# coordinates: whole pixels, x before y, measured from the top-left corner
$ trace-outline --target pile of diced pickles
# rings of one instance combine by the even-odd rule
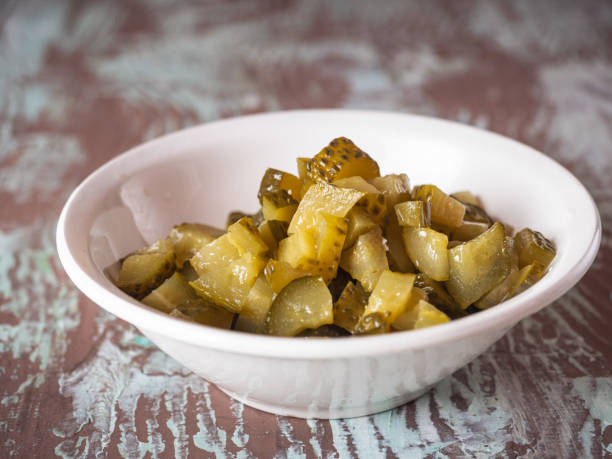
[[[540,279],[555,256],[554,245],[537,231],[526,228],[513,235],[512,227],[491,218],[469,191],[449,195],[434,185],[410,187],[406,174],[380,175],[378,164],[348,138],[336,138],[312,158],[297,158],[298,176],[271,168],[264,173],[258,195],[262,210],[251,216],[236,212],[230,214],[226,231],[191,222],[175,226],[168,237],[125,258],[116,283],[120,289],[147,305],[177,317],[216,327],[281,336],[341,336],[417,329],[438,325],[493,306],[524,290]]]

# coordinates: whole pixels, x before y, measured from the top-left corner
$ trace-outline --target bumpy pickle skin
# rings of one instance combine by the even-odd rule
[[[366,153],[359,148],[350,140],[344,137],[340,137],[331,141],[329,145],[312,158],[310,162],[306,164],[307,176],[313,183],[322,182],[330,183],[337,179],[355,176],[359,176],[367,180],[380,176],[378,164]]]
[[[293,281],[284,288],[275,298],[269,311],[266,326],[266,333],[278,336],[294,336],[308,329],[315,329],[321,326],[333,324],[333,308],[331,295],[325,283],[321,277],[304,277]]]
[[[460,306],[465,309],[471,304],[478,300],[502,281],[510,273],[511,261],[505,242],[505,234],[503,226],[497,222],[489,230],[472,240],[449,250],[450,277],[446,284],[447,289]]]
[[[410,186],[409,177],[405,174],[389,174],[382,177],[376,177],[368,181],[377,188],[385,196],[387,203],[387,207],[388,213],[391,213],[395,205],[400,202],[406,201],[411,199]]]
[[[356,204],[356,206],[362,208],[377,224],[381,224],[387,211],[386,196],[360,176],[355,176],[336,180],[332,183],[336,186],[343,188],[355,189],[364,193],[364,195]]]
[[[263,198],[267,197],[273,200],[286,200],[291,199],[296,202],[299,196],[302,185],[302,180],[290,173],[271,168],[268,168],[265,173],[260,183],[260,187],[258,193],[258,197],[260,204],[263,204]]]
[[[174,273],[176,265],[175,262],[175,254],[172,242],[166,239],[159,241],[127,257],[123,260],[116,286],[129,295],[139,300],[143,298],[160,285],[169,277]]]
[[[449,267],[447,247],[448,245],[448,237],[444,234],[436,231],[430,228],[416,228],[407,226],[403,228],[403,239],[406,252],[411,260],[418,269],[437,281],[444,281],[449,279]]]
[[[176,259],[176,264],[177,268],[181,268],[187,260],[188,260],[202,247],[223,234],[223,230],[206,225],[195,223],[183,223],[173,227],[169,235],[169,239],[173,242]]]
[[[375,287],[370,296],[366,307],[357,327],[357,332],[361,333],[373,331],[372,328],[379,328],[381,320],[385,333],[390,330],[391,325],[406,308],[408,306],[415,278],[414,274],[395,273],[386,269],[381,275]],[[368,317],[375,317],[375,320],[368,319]]]
[[[448,228],[456,228],[461,225],[465,212],[465,207],[462,203],[451,197],[434,185],[422,185],[417,187],[413,190],[414,198],[431,204],[431,218],[432,224],[436,224]]]
[[[339,299],[334,303],[333,308],[334,324],[354,335],[357,331],[357,327],[366,307],[368,300],[368,295],[359,283],[349,281],[342,292]]]
[[[341,268],[348,272],[354,278],[359,281],[366,291],[371,292],[374,288],[381,274],[389,268],[384,241],[380,227],[377,226],[369,232],[358,237],[356,243],[350,248],[343,252],[340,262]]]
[[[529,264],[536,262],[546,268],[550,265],[556,254],[556,252],[554,244],[537,231],[532,230],[528,228],[524,228],[516,234],[514,238],[519,259],[519,267],[521,268]]]

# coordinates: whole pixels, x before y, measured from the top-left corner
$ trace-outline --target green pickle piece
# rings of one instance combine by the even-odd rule
[[[418,273],[415,282],[415,286],[424,291],[427,295],[427,301],[435,306],[454,319],[466,316],[464,311],[446,290],[443,283],[435,281],[425,274],[423,273]]]
[[[357,332],[357,327],[368,302],[368,295],[359,283],[354,283],[349,281],[346,285],[339,298],[333,305],[334,319],[334,324],[353,334]]]
[[[267,315],[269,310],[276,295],[263,274],[260,274],[247,296],[241,310],[235,325],[236,330],[254,333],[263,333],[265,330]]]
[[[250,217],[244,217],[228,227],[227,232],[230,242],[237,248],[240,255],[247,253],[250,253],[256,255],[262,255],[270,250],[262,238],[257,227],[255,225]]]
[[[259,203],[263,205],[263,198],[267,197],[273,200],[287,200],[287,198],[291,199],[295,202],[298,198],[302,186],[302,182],[299,178],[292,174],[272,168],[268,168],[264,174],[260,183],[258,194]]]
[[[280,292],[274,300],[268,314],[266,329],[267,334],[282,336],[294,336],[308,329],[315,329],[321,326],[333,323],[333,308],[331,295],[325,283],[321,277],[303,277],[293,281]]]
[[[353,246],[359,236],[368,232],[378,226],[372,218],[362,207],[354,207],[347,215],[348,222],[347,229],[347,234],[344,242],[343,249],[346,249]]]
[[[376,187],[379,191],[383,193],[386,199],[388,214],[393,213],[395,205],[401,202],[409,200],[411,197],[409,180],[407,174],[389,174],[382,177],[376,177],[368,181]]]
[[[397,316],[397,318],[392,322],[391,327],[394,330],[410,330],[414,328],[414,322],[415,322],[413,310],[421,300],[427,301],[428,297],[425,291],[413,285],[405,310]]]
[[[395,212],[392,212],[387,215],[383,228],[383,233],[387,243],[388,249],[387,255],[389,266],[393,271],[407,273],[414,273],[416,270],[406,251],[404,244],[402,227],[400,226]]]
[[[463,220],[466,211],[465,207],[462,203],[446,194],[435,185],[422,185],[417,187],[413,190],[414,198],[431,204],[431,222],[449,228],[456,228],[460,226]]]
[[[430,226],[431,210],[431,203],[420,201],[405,201],[395,205],[394,207],[397,219],[400,226],[421,227]]]
[[[160,311],[168,313],[183,303],[192,300],[200,299],[183,275],[176,272],[168,278],[158,287],[141,300],[143,303]]]
[[[230,329],[234,318],[234,314],[224,309],[200,299],[196,300],[190,300],[178,306],[173,312],[176,311],[182,315],[174,315],[183,318],[185,316],[200,324],[225,329]]]
[[[377,283],[368,300],[368,303],[357,327],[356,332],[361,334],[376,333],[383,329],[385,333],[390,330],[391,325],[406,308],[408,306],[415,278],[415,274],[405,273],[395,273],[386,269],[381,275]]]
[[[532,230],[528,228],[524,228],[516,234],[514,238],[519,259],[519,267],[523,267],[536,261],[546,269],[550,264],[556,255],[554,244],[537,231]]]
[[[139,300],[143,298],[160,285],[175,272],[175,254],[172,242],[166,239],[158,241],[147,247],[123,259],[116,286],[129,295]]]
[[[173,242],[176,256],[176,264],[177,268],[181,268],[187,260],[188,260],[202,247],[223,234],[223,230],[206,225],[195,223],[183,223],[173,227],[169,235],[169,239]]]
[[[503,281],[473,304],[479,309],[487,309],[509,299],[519,292],[524,290],[533,284],[539,277],[539,275],[542,271],[542,267],[535,262],[520,269],[513,268]]]
[[[478,300],[503,280],[510,273],[511,261],[505,242],[505,234],[503,226],[498,221],[489,230],[472,240],[449,250],[449,279],[446,283],[446,288],[461,307],[465,309],[471,304]]]
[[[340,267],[349,273],[354,279],[358,280],[366,291],[371,292],[376,284],[383,271],[389,268],[384,241],[380,227],[376,226],[373,230],[358,237],[354,245],[343,252],[340,262]]]
[[[336,180],[333,185],[343,188],[348,188],[363,192],[364,196],[355,205],[365,210],[377,224],[381,223],[387,211],[387,205],[385,195],[379,191],[376,187],[369,183],[363,178],[359,176],[354,176]]]
[[[447,315],[425,300],[422,299],[418,301],[416,306],[406,312],[403,316],[403,326],[408,327],[403,329],[411,330],[420,329],[442,324],[449,322],[451,320]]]
[[[449,266],[447,246],[448,246],[448,238],[446,234],[425,227],[421,228],[417,228],[406,226],[402,229],[405,249],[410,259],[415,264],[416,268],[429,276],[436,281],[444,281],[449,279]]]

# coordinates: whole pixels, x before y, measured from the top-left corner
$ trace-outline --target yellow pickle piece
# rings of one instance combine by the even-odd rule
[[[342,257],[340,261],[340,267],[349,273],[354,279],[358,280],[366,291],[371,292],[378,281],[381,274],[389,268],[386,253],[386,249],[380,227],[376,227],[369,232],[358,237],[356,242],[353,246],[342,253]]]
[[[273,200],[291,200],[296,201],[299,197],[300,192],[302,185],[302,180],[291,173],[272,168],[268,168],[264,174],[260,183],[260,187],[257,195],[260,203],[263,204],[263,198],[267,197]]]
[[[503,226],[497,221],[489,230],[472,240],[449,250],[449,279],[446,283],[447,289],[460,306],[464,309],[479,299],[498,284],[510,273],[511,261],[505,242],[505,235]]]
[[[391,328],[395,330],[410,330],[414,328],[415,319],[413,310],[421,300],[427,301],[428,297],[425,291],[413,285],[405,310],[397,316],[397,318],[391,323]]]
[[[394,208],[398,222],[400,226],[421,227],[430,226],[431,203],[420,201],[405,201],[395,205]]]
[[[544,267],[548,267],[556,255],[556,251],[553,243],[537,231],[532,230],[528,228],[524,228],[516,234],[514,238],[519,260],[519,267],[523,267],[534,262],[538,263]]]
[[[344,242],[343,249],[351,247],[356,241],[359,236],[368,232],[376,227],[377,225],[369,214],[362,208],[358,207],[354,207],[349,212],[346,218],[348,219],[347,230],[347,234]]]
[[[307,176],[313,183],[324,181],[330,183],[337,179],[355,176],[360,176],[367,180],[380,176],[378,164],[366,153],[354,144],[351,140],[344,137],[340,137],[331,141],[321,152],[314,156],[310,162],[306,164]]]
[[[180,273],[176,272],[168,278],[158,287],[141,300],[144,304],[166,313],[170,312],[181,304],[191,300],[197,300],[200,298],[190,286],[188,282]]]
[[[465,207],[462,203],[451,197],[434,185],[422,185],[417,187],[413,190],[414,198],[431,204],[431,222],[450,228],[456,228],[461,225],[465,212]]]
[[[417,304],[417,305],[408,311],[403,318],[403,324],[406,328],[408,330],[420,329],[442,324],[449,322],[451,320],[448,316],[431,304],[421,298]]]
[[[403,237],[405,249],[410,259],[418,269],[436,281],[444,281],[449,279],[449,267],[447,245],[448,247],[448,237],[444,234],[436,231],[430,228],[416,228],[407,226],[403,228]]]
[[[392,324],[396,319],[406,308],[409,302],[415,278],[415,274],[395,273],[386,269],[381,275],[375,287],[370,296],[362,317],[357,327],[357,333],[368,333],[373,331],[382,327],[386,333],[388,332]]]
[[[387,211],[386,197],[374,186],[369,183],[359,176],[355,176],[336,180],[332,183],[336,186],[343,188],[355,189],[364,193],[364,195],[356,204],[356,206],[360,207],[378,223],[381,223]]]
[[[176,259],[176,265],[178,269],[201,248],[223,234],[223,230],[206,225],[195,223],[183,223],[173,227],[169,235],[169,239],[173,242]]]
[[[260,274],[247,296],[243,304],[235,325],[236,330],[254,333],[262,333],[265,331],[267,315],[276,294],[263,274]]]
[[[376,177],[368,181],[381,192],[382,192],[386,199],[388,212],[392,211],[395,205],[400,202],[406,201],[411,199],[410,186],[409,177],[405,174],[389,174],[382,177]]]

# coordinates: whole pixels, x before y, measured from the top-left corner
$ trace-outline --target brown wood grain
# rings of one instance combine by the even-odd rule
[[[235,1],[231,2],[58,1],[26,0],[0,5],[0,457],[351,457],[612,457],[612,94],[612,7],[608,1],[484,2],[380,2]],[[603,219],[603,241],[595,263],[582,281],[559,301],[520,323],[491,349],[411,404],[369,417],[330,421],[310,421],[273,416],[239,404],[162,353],[129,325],[99,309],[76,290],[61,268],[55,250],[54,229],[61,206],[75,186],[98,166],[137,143],[187,126],[241,114],[309,107],[373,108],[432,115],[483,127],[516,139],[541,150],[571,170],[592,193]]]

